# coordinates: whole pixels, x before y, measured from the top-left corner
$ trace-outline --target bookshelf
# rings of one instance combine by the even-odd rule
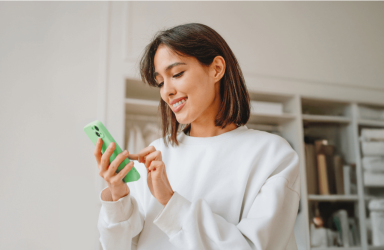
[[[366,226],[366,218],[368,214],[368,202],[379,195],[384,195],[384,187],[365,187],[363,181],[363,174],[361,162],[362,155],[359,138],[362,127],[384,127],[384,121],[360,117],[359,108],[374,105],[370,104],[317,98],[295,94],[285,94],[269,92],[253,92],[249,89],[251,100],[269,102],[278,102],[283,104],[283,114],[270,114],[252,113],[247,126],[254,129],[277,133],[288,141],[300,157],[301,192],[300,208],[295,225],[295,235],[299,249],[331,250],[336,249],[355,250],[384,249],[384,247],[373,247],[369,241]],[[356,192],[347,195],[337,194],[324,195],[308,193],[304,136],[315,136],[327,139],[337,148],[337,153],[343,156],[346,163],[355,165],[356,175]],[[344,247],[312,248],[310,242],[310,224],[313,204],[324,203],[334,206],[341,206],[352,207],[353,212],[358,221],[358,229],[360,237],[361,245],[348,248]],[[147,86],[135,79],[125,79],[125,97],[124,101],[125,123],[138,117],[142,120],[155,121],[161,122],[158,116],[158,106],[160,98],[158,89]],[[384,101],[381,106],[376,104],[375,108],[384,110]]]

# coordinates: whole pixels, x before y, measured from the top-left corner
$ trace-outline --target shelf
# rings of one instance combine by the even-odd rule
[[[140,99],[126,98],[125,101],[126,104],[145,105],[144,106],[158,107],[159,105],[159,101],[150,100]]]
[[[371,250],[384,250],[384,246],[368,246],[368,249]]]
[[[126,109],[126,113],[133,114],[156,115],[159,107],[159,101],[140,99],[129,98],[125,98]],[[271,114],[255,113],[251,113],[250,118],[248,122],[251,123],[258,124],[279,125],[296,118],[296,116],[291,114]]]
[[[349,117],[350,115],[349,106],[350,108],[350,103],[346,102],[342,102],[333,100],[330,100],[314,98],[302,97],[301,100],[301,106],[302,114],[309,114],[310,116],[323,117],[329,117],[333,123],[335,121],[331,118],[338,117]]]
[[[384,127],[384,121],[378,120],[371,120],[363,119],[359,119],[358,122],[359,125],[364,126],[371,126]]]
[[[281,115],[275,114],[271,114],[255,113],[251,113],[250,118],[248,122],[250,123],[259,124],[265,124],[278,125],[283,124],[296,118],[296,116],[291,114],[279,114]]]
[[[364,187],[369,188],[384,188],[384,183],[380,185],[370,185],[364,184]]]
[[[308,200],[317,201],[358,201],[358,196],[356,195],[317,195],[309,194],[308,196]]]
[[[306,114],[302,114],[302,117],[303,121],[309,122],[313,122],[330,123],[343,123],[347,124],[351,122],[351,119],[347,117],[335,116],[316,115]]]
[[[362,247],[311,247],[311,250],[362,250]]]
[[[159,107],[159,101],[149,100],[139,99],[127,98],[125,99],[126,109],[126,113],[131,114],[150,115],[156,115]]]
[[[355,171],[361,171],[360,160],[360,142],[355,139],[359,137],[359,126],[384,127],[384,121],[359,118],[357,108],[358,104],[316,99],[291,95],[284,95],[258,92],[250,95],[252,100],[283,103],[283,114],[251,113],[247,126],[251,129],[280,133],[289,140],[303,159],[305,154],[302,143],[302,136],[308,135],[314,137],[324,138],[334,142],[341,154],[345,156],[347,162],[355,162],[359,165]],[[318,248],[310,247],[310,233],[308,229],[309,221],[308,211],[313,207],[314,203],[328,202],[335,206],[354,207],[358,212],[359,222],[365,223],[364,214],[368,203],[374,196],[368,196],[365,192],[381,192],[379,188],[365,189],[364,182],[357,182],[359,194],[345,195],[321,195],[309,194],[302,197],[302,213],[298,215],[297,230],[304,233],[300,241],[306,240],[305,249],[324,250],[373,250],[384,249],[384,247],[367,246],[367,240],[365,224],[359,224],[359,232],[365,232],[360,235],[363,246],[345,247],[322,247]],[[125,101],[126,120],[139,120],[156,122],[160,120],[159,111],[159,103],[160,97],[158,93],[154,91],[148,94],[145,86],[138,83],[128,83]],[[357,181],[363,176],[356,172]],[[303,163],[300,172],[305,168]]]
[[[369,201],[373,199],[384,199],[384,197],[371,195],[365,195],[364,198],[365,201]]]

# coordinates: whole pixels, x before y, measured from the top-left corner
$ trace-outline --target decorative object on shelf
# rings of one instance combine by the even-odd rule
[[[328,247],[329,243],[328,244],[328,239],[329,229],[324,228],[323,225],[323,220],[320,216],[320,214],[318,208],[316,208],[315,213],[315,217],[313,218],[313,222],[310,223],[311,243],[312,248],[313,247]]]
[[[364,156],[379,156],[384,155],[384,141],[363,141],[362,144],[362,151]]]
[[[377,129],[363,128],[361,131],[361,140],[364,141],[384,141],[384,129]]]
[[[281,103],[270,102],[254,101],[250,101],[251,107],[251,113],[260,114],[274,114],[279,115],[283,114],[283,104]]]
[[[362,161],[362,166],[364,170],[364,186],[384,186],[384,129],[375,129],[363,128],[361,131],[361,135],[360,140],[361,140],[363,156]]]
[[[384,156],[364,156],[362,160],[362,166],[364,169],[364,170],[372,172],[384,172]]]
[[[384,199],[374,199],[369,202],[370,215],[372,227],[372,233],[373,245],[376,246],[384,246]]]
[[[375,108],[364,106],[359,106],[358,110],[359,112],[359,118],[364,119],[380,120],[384,120],[384,109]]]

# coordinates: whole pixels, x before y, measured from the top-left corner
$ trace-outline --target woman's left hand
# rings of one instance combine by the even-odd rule
[[[161,151],[156,150],[155,146],[149,146],[140,151],[138,154],[129,154],[128,158],[132,160],[137,160],[141,163],[145,163],[145,167],[147,168],[147,183],[150,190],[153,196],[165,207],[172,196],[174,192],[169,182],[167,177],[165,165],[162,159]]]

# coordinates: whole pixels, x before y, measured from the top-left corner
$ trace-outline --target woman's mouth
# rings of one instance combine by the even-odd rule
[[[175,113],[179,111],[185,106],[187,99],[186,97],[185,99],[183,99],[180,101],[172,105],[172,109],[174,113],[175,111]]]

